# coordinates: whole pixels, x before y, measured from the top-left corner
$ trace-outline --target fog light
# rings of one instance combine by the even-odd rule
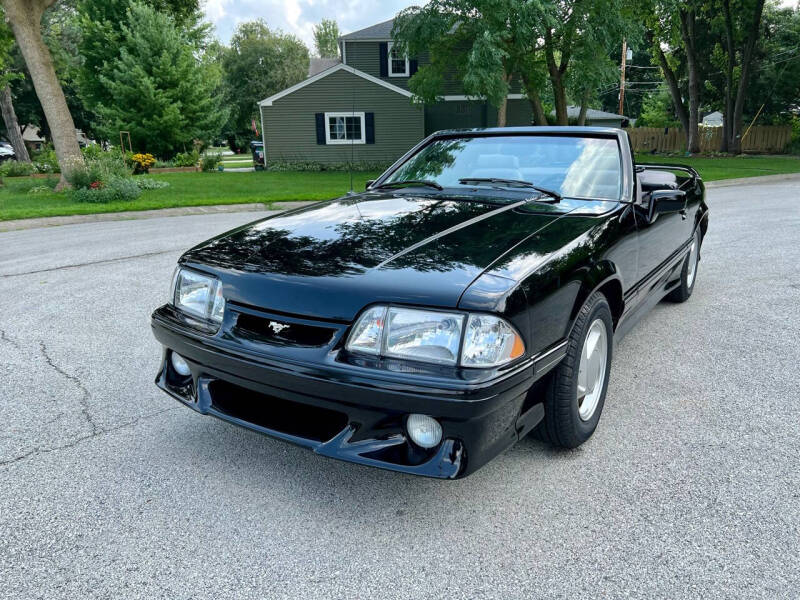
[[[191,375],[191,372],[188,364],[183,357],[173,351],[171,354],[171,362],[172,366],[176,373],[184,377]]]
[[[440,424],[433,418],[425,415],[417,414],[412,414],[408,416],[406,425],[408,433],[414,443],[423,448],[432,448],[438,445],[442,438],[442,429]]]

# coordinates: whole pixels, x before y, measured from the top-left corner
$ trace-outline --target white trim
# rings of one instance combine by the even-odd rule
[[[478,97],[474,97],[463,95],[446,95],[442,97],[441,96],[441,100],[448,101],[466,101],[470,100],[475,101],[482,101],[486,98]],[[512,100],[516,100],[525,99],[526,97],[524,94],[518,93],[507,94],[507,99]]]
[[[363,72],[343,63],[339,63],[303,81],[259,102],[259,106],[272,106],[273,102],[325,77],[341,70],[345,70],[352,74],[409,98],[414,95],[410,92],[376,77]]]
[[[387,73],[389,77],[409,77],[410,73],[410,66],[409,59],[407,55],[405,55],[405,69],[403,73],[397,73],[393,72],[392,67],[392,51],[394,44],[393,42],[387,42]]]
[[[366,144],[365,129],[365,112],[360,112],[346,111],[344,112],[324,112],[326,145],[340,145],[345,144],[349,145],[356,144]],[[332,139],[330,136],[330,124],[329,119],[333,117],[358,117],[360,120],[360,131],[361,135],[360,139]]]

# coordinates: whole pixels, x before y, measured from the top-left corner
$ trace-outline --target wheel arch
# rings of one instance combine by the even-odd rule
[[[575,299],[570,316],[569,326],[566,335],[568,336],[574,326],[578,313],[588,298],[597,292],[602,293],[608,302],[612,315],[612,319],[615,331],[625,308],[623,293],[622,281],[617,268],[611,261],[602,261],[591,268],[583,280],[580,290]]]

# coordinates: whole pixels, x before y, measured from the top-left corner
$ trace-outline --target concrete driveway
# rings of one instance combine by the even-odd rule
[[[68,226],[0,234],[0,598],[355,598],[796,597],[800,578],[800,368],[800,184],[787,181],[710,190],[711,222],[693,299],[682,305],[662,304],[619,344],[603,417],[594,439],[576,451],[556,451],[534,440],[524,440],[471,477],[455,482],[421,479],[338,462],[188,411],[152,385],[161,353],[149,330],[149,312],[165,301],[174,264],[181,251],[211,235],[256,218],[259,214],[222,214]]]

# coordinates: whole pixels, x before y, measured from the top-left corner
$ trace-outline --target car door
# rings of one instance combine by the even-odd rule
[[[638,172],[636,214],[639,244],[638,279],[645,289],[651,289],[670,277],[675,263],[678,259],[676,253],[689,239],[692,233],[693,220],[689,219],[686,204],[673,206],[669,211],[655,213],[652,193],[661,190],[678,189],[677,177],[666,171]]]

